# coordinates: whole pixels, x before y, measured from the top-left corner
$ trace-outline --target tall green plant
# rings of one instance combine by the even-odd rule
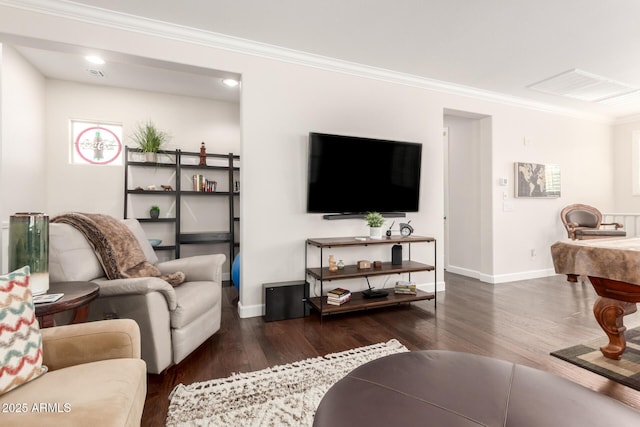
[[[160,148],[167,142],[168,137],[167,133],[156,128],[152,121],[148,121],[143,124],[138,124],[132,136],[134,141],[143,152],[148,152],[157,153]]]

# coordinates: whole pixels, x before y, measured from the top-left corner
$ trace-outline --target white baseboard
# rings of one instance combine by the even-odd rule
[[[497,275],[492,276],[492,283],[496,284],[523,280],[527,280],[540,278],[554,276],[556,275],[555,270],[551,268],[552,269],[535,270],[509,274]]]
[[[448,266],[446,271],[453,273],[477,279],[483,282],[494,284],[533,279],[553,276],[556,275],[555,270],[551,268],[549,269],[535,270],[513,273],[494,275],[483,274],[483,273],[473,270],[454,266]]]
[[[244,306],[239,300],[238,305],[238,313],[240,318],[245,318],[258,317],[263,316],[264,310],[264,304],[260,304],[248,306]]]
[[[481,276],[480,272],[473,270],[455,266],[449,265],[446,269],[446,271],[452,273],[480,280],[480,276]]]

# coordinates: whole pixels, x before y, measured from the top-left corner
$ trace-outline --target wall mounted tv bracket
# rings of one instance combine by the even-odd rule
[[[334,214],[327,214],[323,215],[323,219],[328,220],[356,219],[364,219],[367,213],[338,213]],[[386,218],[402,218],[406,217],[406,213],[400,212],[390,212],[386,213],[381,213],[382,216]]]

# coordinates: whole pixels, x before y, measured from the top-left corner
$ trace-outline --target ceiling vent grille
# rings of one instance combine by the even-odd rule
[[[88,72],[94,76],[97,77],[101,77],[99,78],[105,77],[105,75],[103,71],[96,69],[87,69],[87,73]]]
[[[632,92],[598,101],[599,103],[611,106],[619,106],[640,105],[640,89]]]
[[[577,69],[573,69],[533,84],[527,87],[530,89],[546,93],[563,96],[585,101],[598,102],[623,95],[629,94],[638,90],[638,88],[603,77]]]

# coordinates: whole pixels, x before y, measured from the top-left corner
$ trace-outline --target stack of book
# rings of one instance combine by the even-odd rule
[[[414,282],[402,281],[397,281],[396,283],[394,292],[397,294],[416,295],[417,293],[416,285]]]
[[[342,288],[336,288],[331,290],[327,294],[327,303],[331,305],[335,305],[339,306],[347,302],[351,299],[351,293],[349,290]]]

